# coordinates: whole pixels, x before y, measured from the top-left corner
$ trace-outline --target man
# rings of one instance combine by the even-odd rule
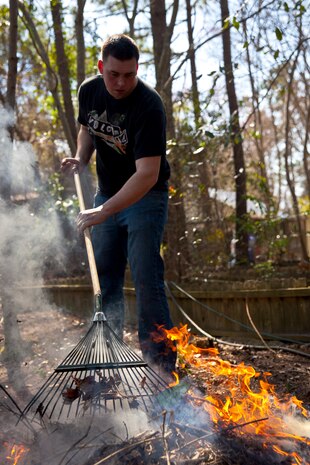
[[[112,36],[104,42],[98,64],[99,74],[84,81],[79,90],[79,111],[78,120],[80,124],[75,158],[65,158],[62,162],[62,171],[71,172],[75,169],[82,171],[96,149],[96,165],[98,180],[98,187],[93,208],[80,212],[77,221],[79,232],[93,225],[92,238],[102,295],[103,307],[108,322],[118,335],[122,338],[124,317],[124,303],[123,288],[126,265],[128,260],[136,291],[139,341],[144,358],[149,362],[160,366],[169,373],[175,368],[176,353],[163,344],[153,343],[152,334],[162,324],[167,330],[172,327],[164,286],[164,268],[160,250],[167,213],[169,167],[166,157],[166,117],[162,101],[157,92],[137,77],[139,54],[138,47],[130,37],[122,34]]]

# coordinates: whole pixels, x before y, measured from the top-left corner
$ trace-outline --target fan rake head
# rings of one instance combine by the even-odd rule
[[[38,419],[47,419],[62,422],[68,422],[78,417],[98,415],[109,412],[116,412],[120,410],[133,410],[142,409],[145,413],[158,409],[163,399],[163,392],[169,394],[168,386],[164,379],[160,376],[126,344],[117,336],[107,323],[104,316],[101,312],[97,312],[88,331],[78,344],[67,356],[43,385],[22,412],[31,420]]]

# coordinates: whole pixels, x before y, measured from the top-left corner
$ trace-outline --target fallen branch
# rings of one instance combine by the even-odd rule
[[[202,439],[205,439],[214,435],[217,434],[217,431],[213,431],[194,439],[186,444],[178,448],[173,450],[172,453],[175,453],[193,444]],[[232,425],[228,427],[223,429],[222,432],[230,431],[239,428],[241,428],[250,424],[259,423],[257,422],[265,421],[269,418],[268,417],[264,417],[266,418],[263,418],[251,421],[236,425]]]
[[[162,415],[163,415],[162,435],[162,437],[166,459],[167,465],[171,465],[168,446],[165,434],[165,428],[167,412],[168,411],[164,410]]]
[[[107,461],[121,453],[126,452],[129,450],[133,449],[138,446],[146,442],[154,441],[158,439],[158,432],[153,432],[149,437],[134,443],[135,444],[129,444],[120,449],[117,450],[100,460],[93,465],[100,465],[103,463],[107,462]],[[156,437],[152,436],[156,435]]]
[[[266,342],[257,328],[253,321],[249,310],[248,299],[246,299],[245,302],[246,312],[249,320],[255,332],[259,338],[262,342],[265,347],[277,356],[277,354]]]

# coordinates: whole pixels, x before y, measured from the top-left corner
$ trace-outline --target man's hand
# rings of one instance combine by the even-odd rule
[[[77,171],[80,172],[81,168],[80,162],[78,159],[74,158],[66,157],[68,158],[64,158],[61,162],[61,171],[65,174],[70,175],[75,174],[73,173]]]
[[[99,206],[99,207],[82,211],[79,214],[76,221],[77,223],[78,230],[81,234],[86,228],[88,228],[96,224],[99,224],[105,221],[108,217],[103,211],[102,206]]]

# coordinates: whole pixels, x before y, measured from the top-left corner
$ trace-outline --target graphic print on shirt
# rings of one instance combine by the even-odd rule
[[[122,130],[118,125],[113,124],[109,122],[107,116],[107,112],[105,111],[99,116],[95,109],[88,114],[88,129],[90,134],[98,137],[104,141],[108,145],[119,153],[122,154],[126,154],[126,148],[128,143],[128,139],[126,129]]]

